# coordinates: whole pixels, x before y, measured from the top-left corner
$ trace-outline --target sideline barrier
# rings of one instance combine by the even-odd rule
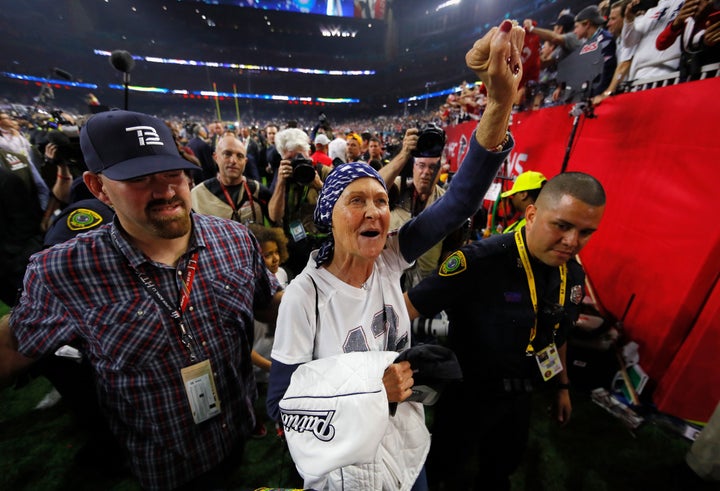
[[[594,109],[595,118],[581,117],[565,170],[587,172],[599,178],[607,191],[608,201],[602,225],[580,256],[603,307],[620,319],[631,295],[636,296],[623,325],[628,336],[640,345],[640,363],[650,376],[654,388],[653,401],[660,411],[692,421],[707,421],[720,399],[720,371],[716,359],[720,349],[720,226],[714,207],[720,188],[720,97],[720,77],[611,96]],[[508,159],[506,174],[515,175],[525,170],[541,171],[549,178],[561,171],[573,123],[570,104],[514,114],[511,128],[517,144]],[[475,121],[448,128],[448,158],[454,170],[463,158]],[[504,181],[503,188],[508,190],[512,181]]]

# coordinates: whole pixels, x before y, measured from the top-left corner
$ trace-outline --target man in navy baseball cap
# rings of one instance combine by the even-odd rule
[[[80,133],[80,144],[87,168],[90,172],[103,175],[114,180],[122,181],[160,172],[175,170],[197,171],[197,166],[181,157],[170,128],[161,120],[145,114],[121,110],[114,110],[96,114],[87,121]]]
[[[93,115],[81,130],[81,146],[88,170],[83,173],[83,181],[92,195],[115,212],[108,224],[90,227],[99,217],[89,208],[72,216],[71,227],[93,229],[32,255],[27,267],[22,295],[9,316],[0,317],[0,389],[36,362],[53,356],[58,348],[68,342],[83,354],[87,384],[76,378],[81,400],[93,396],[112,435],[100,442],[104,456],[118,442],[120,456],[108,455],[117,462],[124,456],[141,489],[228,489],[233,470],[241,463],[245,445],[256,422],[253,407],[257,391],[250,360],[253,317],[275,323],[283,287],[265,265],[258,242],[244,224],[192,211],[190,189],[193,164],[181,158],[169,128],[158,118],[126,111],[111,111]],[[93,412],[89,402],[82,408],[87,416]],[[91,431],[103,431],[93,423]]]
[[[88,171],[84,173],[83,180],[92,194],[115,211],[119,223],[132,238],[140,242],[147,241],[152,244],[159,239],[180,239],[179,250],[184,250],[184,242],[189,238],[191,226],[190,214],[191,210],[190,189],[192,181],[190,171],[196,170],[197,166],[181,157],[170,128],[160,119],[141,113],[117,110],[95,114],[87,121],[80,133],[80,144]]]

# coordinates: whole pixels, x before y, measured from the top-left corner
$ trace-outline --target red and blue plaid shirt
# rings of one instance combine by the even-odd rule
[[[12,312],[11,323],[21,354],[34,358],[50,355],[61,345],[79,342],[94,371],[100,402],[117,437],[128,447],[133,471],[143,487],[153,489],[173,488],[218,465],[254,426],[253,403],[257,394],[250,357],[253,335],[253,309],[267,306],[280,287],[274,275],[267,270],[257,242],[243,225],[210,216],[192,214],[193,230],[188,249],[175,268],[152,262],[126,240],[117,221],[33,256],[26,272],[24,293]],[[220,400],[221,414],[199,424],[194,424],[180,369],[190,365],[188,349],[181,343],[177,325],[140,282],[135,270],[148,276],[172,305],[176,307],[187,263],[194,251],[198,251],[197,269],[183,320],[196,341],[195,353],[200,360],[210,359]]]

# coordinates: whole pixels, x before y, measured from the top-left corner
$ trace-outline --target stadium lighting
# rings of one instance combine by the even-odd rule
[[[445,2],[444,2],[436,7],[436,12],[448,7],[449,7],[461,4],[461,0],[449,0]]]

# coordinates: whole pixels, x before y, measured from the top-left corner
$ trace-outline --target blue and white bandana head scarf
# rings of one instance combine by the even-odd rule
[[[365,162],[351,162],[336,167],[328,176],[324,182],[314,212],[313,220],[319,231],[330,234],[321,247],[316,258],[316,266],[319,267],[331,257],[334,249],[334,240],[332,234],[332,214],[334,206],[342,193],[349,184],[358,179],[368,177],[376,179],[387,190],[385,182],[375,169]]]

